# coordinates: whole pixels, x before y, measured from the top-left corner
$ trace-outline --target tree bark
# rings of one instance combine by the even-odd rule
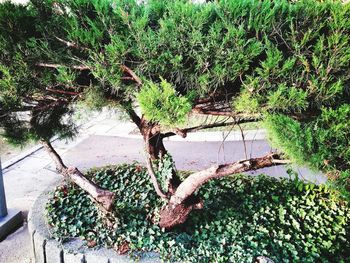
[[[146,149],[152,160],[156,160],[164,158],[163,157],[167,152],[164,145],[162,135],[157,127],[151,127],[150,135],[148,137],[147,132],[148,132],[146,128],[146,130],[142,132],[142,135],[146,144],[147,144],[147,149]]]
[[[186,128],[181,129],[177,128],[173,131],[165,133],[161,136],[164,138],[170,137],[176,135],[178,135],[183,138],[186,138],[188,133],[193,132],[194,132],[205,129],[220,127],[232,126],[246,123],[253,122],[261,120],[261,119],[260,119],[256,117],[252,118],[244,118],[240,119],[230,122],[218,122],[207,124]]]
[[[150,175],[153,186],[158,196],[164,199],[168,200],[167,195],[164,193],[159,184],[154,171],[152,163],[151,156],[148,156],[146,159],[147,168],[149,175]],[[149,138],[151,134],[152,130],[151,128],[147,131],[145,140],[146,144],[146,149],[149,149],[150,145],[150,141]],[[149,150],[148,151],[149,153]]]
[[[111,211],[115,198],[115,193],[112,192],[101,188],[94,183],[88,179],[75,167],[68,167],[66,171],[66,173],[70,180],[84,190],[95,200],[100,204],[108,211]]]
[[[50,142],[45,140],[41,140],[41,142],[47,152],[56,165],[56,169],[59,173],[73,182],[88,193],[91,197],[107,211],[111,211],[115,198],[115,193],[101,188],[91,181],[85,177],[85,175],[79,171],[76,167],[68,167],[63,163],[62,159],[52,146]]]
[[[250,159],[236,162],[234,163],[215,166],[209,168],[192,174],[185,179],[177,188],[175,192],[171,197],[167,206],[163,208],[160,214],[160,219],[159,226],[168,229],[183,223],[187,220],[188,216],[193,209],[199,208],[202,206],[201,202],[193,197],[194,192],[198,189],[205,183],[210,180],[230,175],[263,168],[286,163],[284,162],[280,162],[276,154],[270,154],[263,157]]]
[[[151,181],[156,192],[158,196],[164,199],[168,200],[167,195],[164,193],[159,184],[154,171],[151,160],[150,158],[147,158],[146,163],[147,169],[149,174],[151,178]]]

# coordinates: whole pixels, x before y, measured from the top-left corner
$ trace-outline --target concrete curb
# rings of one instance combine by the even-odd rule
[[[168,141],[191,142],[208,142],[223,141],[225,138],[225,141],[243,141],[242,135],[240,131],[230,131],[232,132],[224,131],[219,132],[215,131],[213,132],[200,132],[188,133],[186,138],[183,138],[177,135],[169,137],[164,140]],[[266,129],[260,129],[258,130],[247,130],[243,132],[244,136],[244,140],[249,141],[258,140],[262,140],[266,139]],[[92,135],[105,136],[115,136],[134,139],[142,139],[142,136],[138,134],[122,133],[109,133],[97,132]]]
[[[125,263],[134,262],[136,261],[126,255],[118,255],[113,249],[101,248],[94,249],[86,247],[80,239],[75,238],[63,243],[56,241],[52,236],[48,225],[45,219],[45,206],[52,191],[54,188],[49,188],[42,193],[36,200],[31,209],[28,216],[28,227],[32,245],[33,256],[36,263]],[[157,263],[161,261],[157,253],[143,253],[137,262],[144,263]]]
[[[17,163],[21,161],[30,155],[38,151],[43,148],[43,146],[38,144],[29,149],[25,151],[24,151],[16,156],[7,161],[3,163],[3,169],[6,169]]]

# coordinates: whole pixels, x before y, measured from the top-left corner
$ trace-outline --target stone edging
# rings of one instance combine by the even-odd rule
[[[68,241],[63,244],[53,239],[48,226],[45,220],[45,206],[49,197],[49,193],[54,189],[52,188],[46,190],[37,198],[28,215],[28,228],[31,239],[34,258],[36,263],[127,263],[135,261],[126,255],[118,255],[114,250],[105,248],[92,249],[85,246],[81,240],[77,239],[73,239]],[[144,253],[137,262],[147,263],[160,262],[161,261],[156,253]]]

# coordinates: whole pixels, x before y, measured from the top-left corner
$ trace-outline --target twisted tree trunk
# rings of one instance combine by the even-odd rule
[[[55,150],[49,141],[45,140],[41,140],[41,142],[47,152],[56,165],[56,169],[59,173],[73,182],[88,193],[92,199],[102,206],[106,211],[111,211],[115,198],[115,193],[101,188],[87,178],[86,178],[84,174],[79,171],[76,167],[68,167],[63,163],[62,159],[59,155]]]
[[[126,112],[129,116],[131,120],[135,123],[139,130],[142,136],[145,143],[146,151],[148,155],[146,158],[148,172],[151,178],[153,184],[157,193],[161,198],[165,198],[168,194],[168,193],[161,193],[159,185],[156,180],[152,166],[152,160],[157,160],[162,159],[167,152],[164,145],[163,140],[166,136],[160,132],[160,125],[146,121],[142,115],[141,119],[133,109],[131,102],[122,105]],[[169,180],[168,185],[169,193],[173,194],[181,181],[177,174],[173,169],[172,176]]]
[[[151,159],[155,160],[160,159],[167,153],[163,143],[163,138],[168,137],[161,133],[158,125],[141,120],[140,130],[145,142],[146,150],[151,158],[147,159],[147,166],[152,182],[157,193],[161,198],[168,199],[168,204],[160,211],[160,217],[159,226],[166,229],[170,229],[185,222],[193,209],[203,209],[203,202],[199,197],[194,194],[201,186],[210,180],[230,175],[277,165],[285,164],[286,162],[279,159],[279,155],[271,154],[258,158],[254,158],[223,165],[216,166],[194,173],[181,182],[174,168],[173,174],[168,183],[168,190],[167,194],[161,191],[153,170]]]
[[[182,137],[186,137],[187,133],[202,129],[237,124],[251,121],[256,119],[239,119],[227,124],[221,122],[208,125],[203,125],[185,129],[175,129],[175,131],[162,134],[160,130],[160,126],[156,123],[146,121],[143,117],[140,118],[135,112],[130,104],[126,104],[124,108],[133,122],[137,125],[144,139],[147,155],[147,168],[153,185],[158,196],[164,199],[168,200],[168,204],[161,210],[159,223],[160,227],[168,229],[172,228],[185,222],[192,210],[203,208],[203,201],[193,193],[209,180],[247,171],[254,170],[275,165],[284,164],[285,162],[278,159],[277,154],[270,154],[263,157],[250,159],[212,167],[205,170],[194,173],[188,177],[182,182],[178,176],[175,169],[173,169],[172,177],[168,183],[168,192],[163,192],[155,175],[152,164],[152,160],[161,160],[167,152],[163,143],[163,139],[171,136],[178,135]]]
[[[277,154],[270,154],[263,157],[250,159],[222,165],[210,167],[210,168],[192,174],[185,179],[177,188],[174,194],[170,198],[168,205],[163,208],[160,213],[160,220],[159,225],[164,228],[169,229],[186,221],[191,211],[194,209],[202,208],[202,202],[198,199],[194,198],[193,193],[204,184],[210,180],[230,175],[277,165],[283,164],[286,162],[280,161]]]

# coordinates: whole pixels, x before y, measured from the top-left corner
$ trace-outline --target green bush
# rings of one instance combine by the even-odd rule
[[[306,123],[300,122],[284,115],[278,114],[269,115],[265,120],[265,125],[269,132],[270,138],[275,147],[282,150],[288,157],[300,164],[306,163],[315,170],[321,170],[330,173],[331,177],[341,188],[350,189],[350,140],[350,104],[344,104],[335,109],[329,108],[322,108],[318,118]]]
[[[338,197],[337,193],[323,185],[307,184],[298,180],[276,179],[262,175],[255,177],[238,175],[210,182],[200,189],[200,195],[204,200],[204,209],[194,212],[186,224],[167,233],[151,222],[157,220],[157,214],[163,202],[156,196],[145,169],[136,164],[96,169],[89,172],[89,176],[100,185],[114,191],[117,195],[114,213],[117,219],[114,230],[106,227],[95,207],[85,193],[72,184],[59,186],[54,192],[47,206],[47,217],[53,233],[59,239],[79,237],[87,241],[96,241],[98,245],[117,246],[127,241],[134,257],[141,251],[158,251],[164,260],[176,260],[184,262],[211,262],[214,258],[218,262],[251,262],[255,256],[264,255],[278,262],[348,262],[350,258],[350,211],[349,204]]]

